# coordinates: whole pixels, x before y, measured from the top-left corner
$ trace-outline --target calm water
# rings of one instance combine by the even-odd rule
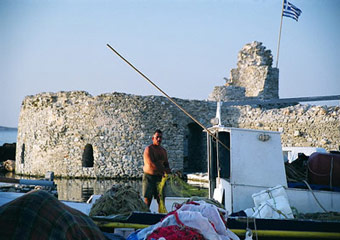
[[[15,143],[17,139],[17,130],[15,129],[10,129],[8,130],[0,130],[0,146],[1,146],[5,143]]]
[[[135,190],[141,194],[142,184],[142,180],[117,180],[109,179],[111,180],[83,179],[55,179],[55,183],[57,184],[58,196],[58,200],[67,200],[84,202],[88,200],[89,197],[93,194],[104,194],[108,190],[115,184],[121,184],[125,186],[128,185],[132,186]]]
[[[89,179],[57,179],[57,177],[54,181],[57,186],[58,196],[58,200],[66,200],[82,202],[86,202],[92,194],[103,194],[110,189],[112,185],[117,184],[121,184],[125,186],[128,185],[132,186],[136,191],[141,193],[142,185],[142,180],[121,180],[111,179],[107,180]],[[14,178],[18,179],[22,178],[27,179],[40,179],[33,177],[21,176],[11,173],[1,174],[0,172],[0,177]]]
[[[89,179],[55,179],[55,184],[57,184],[58,198],[60,200],[67,200],[81,202],[86,202],[92,194],[104,194],[108,190],[115,184],[121,184],[125,186],[129,185],[133,187],[141,196],[142,186],[142,180],[125,180],[111,179],[107,180]],[[24,177],[16,175],[12,173],[2,174],[0,172],[0,176],[4,176],[8,178],[14,178],[18,179],[22,178],[29,179],[38,179],[33,177]],[[196,182],[197,183],[191,183],[189,184],[194,185],[197,187],[204,188],[208,188],[204,184]]]

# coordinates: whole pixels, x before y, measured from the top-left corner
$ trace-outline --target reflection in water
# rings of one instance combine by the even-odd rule
[[[11,178],[16,178],[16,175],[12,172],[0,172],[0,177]]]
[[[82,202],[86,202],[92,194],[103,194],[113,186],[111,185],[117,184],[128,185],[132,186],[135,190],[141,194],[142,184],[142,180],[119,180],[111,179],[107,180],[89,179],[55,179],[55,183],[57,184],[58,196],[58,200],[66,200]]]
[[[124,179],[126,180],[110,179],[106,180],[90,179],[63,179],[57,178],[53,180],[57,186],[58,196],[58,200],[65,200],[81,202],[86,202],[92,194],[103,194],[113,186],[111,185],[117,184],[128,185],[132,186],[135,190],[141,194],[142,188],[142,180],[130,180]],[[16,175],[15,173],[6,172],[8,173],[0,172],[0,177],[12,178],[19,179],[43,179],[41,178],[33,177]]]
[[[81,201],[84,202],[86,202],[90,197],[90,196],[94,194],[94,190],[93,187],[82,187],[82,197]]]
[[[120,184],[125,186],[129,185],[138,192],[142,195],[142,180],[124,179],[107,179],[103,180],[95,179],[63,179],[57,178],[53,180],[57,186],[58,196],[58,200],[64,200],[81,202],[85,202],[89,199],[92,194],[104,194],[108,190],[115,184]],[[0,176],[4,176],[8,178],[12,178],[21,179],[21,178],[28,179],[41,179],[41,178],[22,176],[16,175],[12,173],[0,173]],[[197,187],[202,188],[209,188],[205,184],[197,182],[189,182],[188,183]]]

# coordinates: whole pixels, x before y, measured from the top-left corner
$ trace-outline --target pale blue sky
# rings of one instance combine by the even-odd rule
[[[229,77],[230,70],[236,67],[238,52],[245,44],[257,40],[271,50],[276,60],[282,0],[124,0],[81,0],[0,0],[0,126],[17,127],[21,103],[25,96],[39,93],[75,90],[84,90],[95,96],[102,93],[121,92],[142,95],[161,95],[157,91],[109,50],[105,44],[110,44],[171,96],[186,99],[206,99],[215,86],[224,85],[223,77]],[[339,46],[340,32],[340,0],[289,0],[303,11],[298,22],[284,17],[283,22],[279,64],[280,74],[280,98],[311,96],[340,95],[340,50]]]

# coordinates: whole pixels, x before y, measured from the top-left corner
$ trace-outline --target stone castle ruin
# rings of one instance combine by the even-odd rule
[[[151,143],[151,136],[156,128],[162,129],[164,135],[163,146],[167,149],[170,167],[188,172],[206,171],[206,137],[201,128],[163,96],[140,96],[116,92],[94,96],[82,91],[44,93],[26,97],[23,101],[19,118],[16,160],[16,174],[43,176],[48,171],[54,171],[55,176],[83,178],[140,178],[142,174],[144,148]],[[223,126],[278,131],[282,132],[282,146],[302,146],[323,147],[329,150],[337,150],[340,144],[340,108],[336,106],[331,107],[303,105],[268,107],[255,105],[222,107],[221,114]],[[176,102],[207,127],[211,126],[210,120],[216,116],[216,100],[270,99],[278,98],[278,69],[272,67],[272,55],[260,42],[254,42],[244,46],[238,56],[237,68],[231,70],[230,78],[224,86],[215,87],[207,101],[175,99]]]
[[[245,45],[238,54],[237,68],[231,70],[229,78],[224,86],[216,86],[211,94],[209,95],[208,100],[213,101],[223,101],[252,99],[275,99],[279,98],[278,91],[279,93],[279,70],[276,68],[272,68],[272,64],[273,58],[270,50],[266,50],[262,43],[254,41],[254,42]]]

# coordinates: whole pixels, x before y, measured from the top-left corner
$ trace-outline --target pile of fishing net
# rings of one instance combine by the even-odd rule
[[[307,165],[308,157],[303,158],[301,157],[290,163],[286,161],[285,165],[286,177],[288,182],[302,182],[303,180],[307,180],[307,169],[308,169]]]
[[[127,215],[135,211],[146,212],[150,212],[147,206],[141,198],[138,192],[130,186],[125,186],[118,184],[112,186],[107,192],[94,203],[89,214],[91,216],[98,216],[121,215]]]

